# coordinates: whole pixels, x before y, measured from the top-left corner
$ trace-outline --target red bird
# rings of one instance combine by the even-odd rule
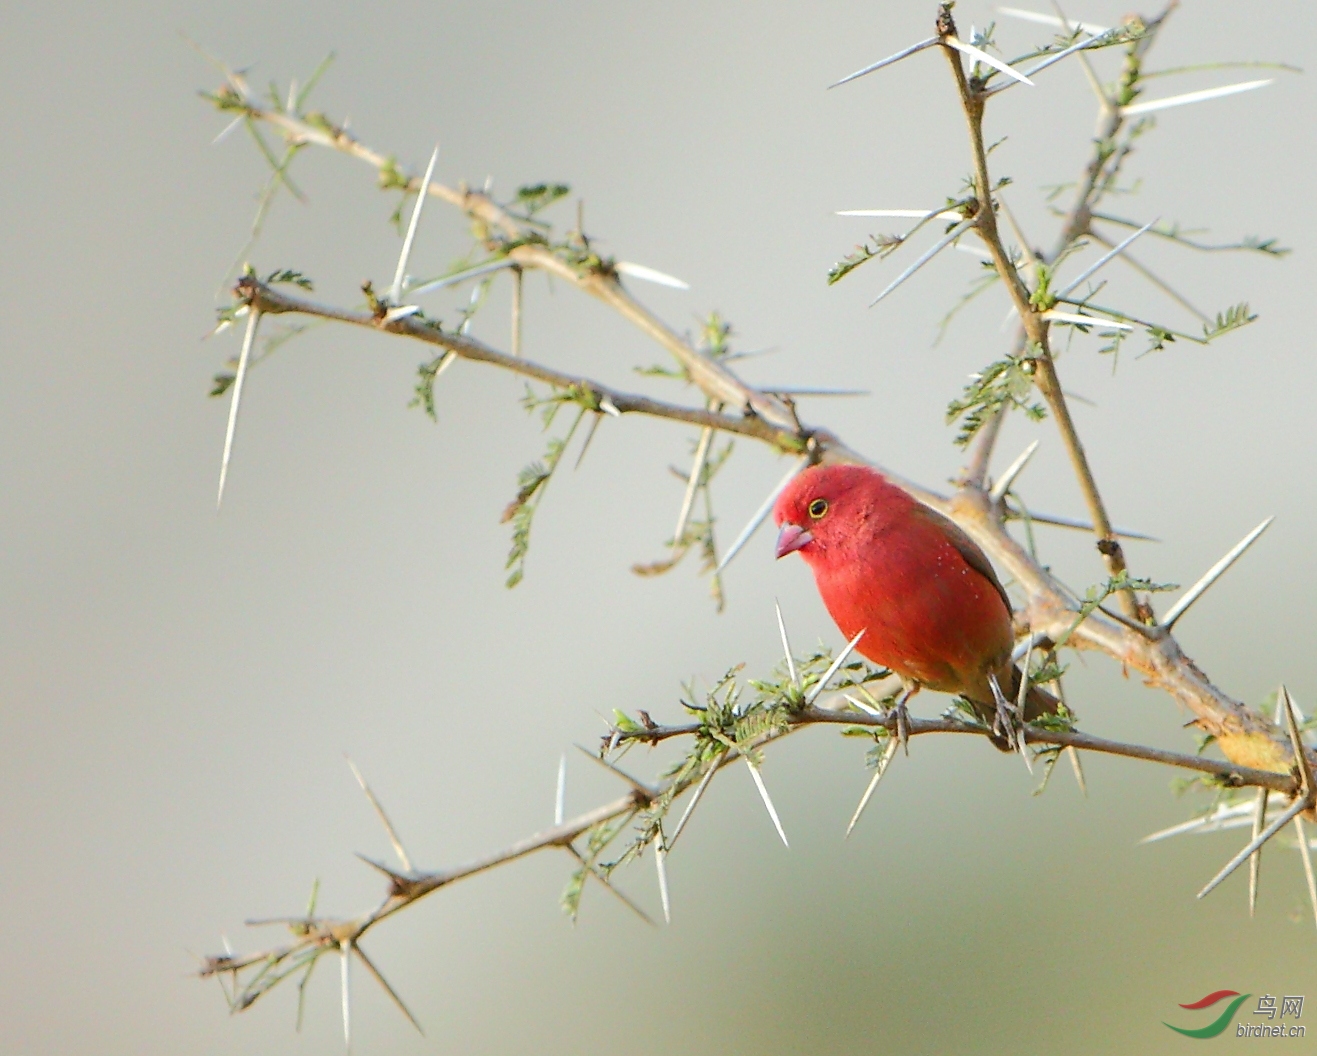
[[[856,650],[900,677],[906,689],[898,706],[898,725],[905,725],[905,701],[922,687],[965,697],[994,729],[993,742],[1006,749],[1014,738],[1008,701],[1016,700],[1021,675],[1010,659],[1014,642],[1010,600],[983,551],[955,523],[913,498],[870,467],[851,465],[812,466],[798,475],[778,499],[773,516],[779,527],[777,558],[798,551],[812,569],[823,601],[843,635],[849,639],[864,630]],[[1055,710],[1056,700],[1037,687],[1029,687],[1024,721]]]

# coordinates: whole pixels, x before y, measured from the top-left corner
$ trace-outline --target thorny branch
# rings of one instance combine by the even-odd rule
[[[1064,396],[1049,343],[1050,325],[1042,315],[1052,304],[1033,295],[1001,241],[996,222],[982,124],[989,90],[983,82],[971,80],[965,73],[961,52],[945,44],[947,37],[955,38],[956,28],[948,3],[939,10],[938,29],[958,87],[970,137],[975,169],[975,193],[978,205],[975,227],[991,255],[998,275],[1003,277],[1022,326],[1034,380],[1054,418],[1082,492],[1110,576],[1119,576],[1127,570],[1125,560]],[[1130,148],[1110,149],[1125,120],[1119,104],[1103,99],[1106,122],[1099,135],[1097,152],[1086,170],[1085,180],[1065,224],[1056,249],[1045,263],[1054,263],[1091,228],[1092,210],[1105,191],[1112,187]],[[1125,77],[1128,83],[1137,78],[1138,63],[1171,8],[1166,9],[1130,47]],[[1117,593],[1125,615],[1148,623],[1152,610],[1138,602],[1132,589],[1125,588]],[[996,435],[996,424],[977,452],[972,472],[985,463]],[[1021,252],[1030,253],[1029,246],[1020,246]]]
[[[937,36],[893,57],[892,62],[939,44],[951,64],[969,130],[974,169],[973,194],[958,207],[983,242],[1021,320],[1017,353],[1055,420],[1080,485],[1122,615],[1075,597],[1006,530],[1006,504],[987,488],[987,471],[1006,404],[983,421],[958,489],[942,496],[878,467],[910,493],[952,518],[987,552],[1023,595],[1018,628],[1035,639],[1101,651],[1183,705],[1226,758],[1225,762],[1106,740],[1068,728],[1026,727],[1023,740],[1044,750],[1079,749],[1152,761],[1203,773],[1225,787],[1254,786],[1290,798],[1293,810],[1312,810],[1312,751],[1304,749],[1290,715],[1291,737],[1211,683],[1130,587],[1125,560],[1066,403],[1050,343],[1049,312],[1057,302],[1045,278],[1093,229],[1094,220],[1124,223],[1095,211],[1116,181],[1140,128],[1128,129],[1123,109],[1138,95],[1142,60],[1175,4],[1152,21],[1127,23],[1125,70],[1110,96],[1098,85],[1102,118],[1096,147],[1052,253],[1043,255],[1021,244],[1022,262],[1010,256],[1001,237],[982,124],[988,99],[1000,91],[974,64],[968,74],[949,3],[938,10]],[[429,195],[461,210],[472,222],[492,259],[506,259],[516,287],[511,355],[427,318],[416,308],[378,298],[367,285],[368,311],[331,307],[275,288],[249,272],[235,286],[238,302],[255,316],[298,314],[365,327],[417,341],[545,383],[596,414],[639,413],[759,440],[779,450],[825,462],[870,462],[830,432],[803,424],[791,400],[747,385],[722,361],[671,330],[630,294],[613,262],[595,254],[582,230],[571,254],[547,241],[536,222],[478,190],[450,187],[401,173],[393,159],[374,151],[320,114],[301,114],[300,101],[268,106],[253,97],[241,75],[227,71],[225,85],[210,100],[254,129],[260,123],[281,133],[290,154],[312,144],[353,156],[376,169],[383,186]],[[696,800],[717,770],[744,756],[753,766],[762,745],[809,726],[842,724],[880,740],[895,729],[895,714],[867,708],[862,712],[822,709],[796,695],[776,705],[760,735],[733,740],[711,730],[709,717],[681,725],[618,724],[607,747],[693,736],[707,753],[653,789],[634,781],[628,794],[467,865],[436,872],[396,871],[371,862],[389,877],[389,893],[376,909],[353,920],[306,916],[286,921],[294,941],[256,955],[209,957],[201,974],[231,979],[233,1008],[245,1008],[281,979],[310,968],[323,952],[357,953],[383,984],[383,978],[360,950],[360,939],[375,925],[441,887],[544,849],[561,848],[579,860],[581,877],[610,883],[596,859],[625,823],[694,789]],[[520,355],[520,289],[525,275],[541,270],[598,299],[647,334],[676,359],[682,375],[699,389],[706,407],[690,407],[625,392],[527,360]],[[984,732],[958,717],[909,721],[909,735]],[[675,837],[665,838],[660,820],[653,843],[661,859]],[[1242,244],[1271,253],[1270,243]],[[239,987],[244,970],[255,974]]]
[[[844,725],[853,731],[870,730],[881,737],[895,735],[898,722],[895,711],[873,714],[797,704],[778,725],[740,745],[730,742],[701,770],[690,770],[652,789],[617,771],[633,787],[625,795],[469,863],[439,871],[394,870],[370,859],[363,859],[387,876],[390,888],[378,907],[361,917],[343,919],[312,916],[254,923],[283,923],[293,931],[294,941],[257,953],[239,957],[229,954],[208,957],[200,971],[201,976],[226,976],[233,980],[232,1006],[237,1011],[249,1006],[285,975],[302,970],[319,954],[360,947],[361,938],[378,924],[440,888],[546,849],[564,850],[585,862],[575,841],[622,817],[629,820],[661,800],[668,806],[689,789],[703,785],[717,771],[757,751],[766,744],[812,726]],[[1235,766],[1212,759],[1113,741],[1072,730],[1027,726],[1022,733],[1027,744],[1078,749],[1172,765],[1217,778],[1226,788],[1255,787],[1281,793],[1297,802],[1305,788],[1301,776]],[[707,736],[708,726],[699,722],[665,726],[654,724],[616,728],[605,743],[605,750],[634,742],[653,745],[674,739]],[[959,718],[907,719],[909,737],[940,733],[984,735],[986,728]],[[239,986],[242,971],[260,969],[256,977]],[[610,868],[591,874],[607,885]]]
[[[777,426],[758,416],[749,414],[735,416],[694,407],[688,407],[618,390],[593,380],[553,369],[520,356],[505,353],[460,332],[443,330],[438,323],[415,313],[391,319],[382,302],[376,312],[355,311],[325,305],[280,291],[248,273],[237,281],[234,292],[254,311],[263,314],[302,314],[408,337],[448,350],[460,358],[486,363],[576,394],[594,413],[613,414],[640,413],[749,437],[771,444],[786,452],[802,453],[813,443],[832,441],[829,433]]]

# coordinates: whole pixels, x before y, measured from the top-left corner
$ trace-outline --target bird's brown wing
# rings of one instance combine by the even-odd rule
[[[988,558],[973,540],[952,521],[930,507],[920,504],[917,512],[939,526],[949,543],[955,548],[970,567],[984,578],[993,588],[1001,598],[1009,615],[1013,610],[1010,599]]]

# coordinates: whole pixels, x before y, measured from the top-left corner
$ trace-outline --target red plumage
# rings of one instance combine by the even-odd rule
[[[1013,697],[1020,677],[1012,662],[1013,631],[1009,599],[986,556],[960,528],[868,467],[847,465],[809,467],[794,479],[778,500],[773,515],[780,528],[778,557],[798,551],[813,571],[823,601],[845,638],[864,630],[856,651],[900,676],[911,691],[922,687],[966,697],[987,721],[997,710],[989,676],[995,676],[1003,693]],[[1031,686],[1025,718],[1054,708],[1055,700]]]

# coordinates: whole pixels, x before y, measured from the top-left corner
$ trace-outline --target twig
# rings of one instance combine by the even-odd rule
[[[979,203],[976,226],[1007,288],[1031,345],[1038,350],[1033,358],[1034,379],[1055,420],[1082,491],[1099,540],[1099,547],[1111,576],[1117,576],[1125,570],[1125,562],[1069,411],[1048,346],[1048,326],[1031,303],[1029,291],[1001,242],[990,194],[991,185],[982,130],[985,95],[971,86],[956,52],[946,51],[959,89],[970,137],[975,169],[975,188]],[[1121,590],[1119,599],[1127,617],[1136,618],[1142,615],[1132,590]],[[1083,226],[1066,225],[1076,232],[1064,238],[1065,247],[1087,226],[1087,212]],[[1100,155],[1097,169],[1090,168],[1090,177],[1094,188],[1105,158]],[[949,10],[944,6],[939,18],[955,33]],[[1111,118],[1119,128],[1118,113]],[[1088,202],[1088,191],[1082,201]]]
[[[485,193],[468,189],[454,189],[432,181],[427,187],[430,195],[457,207],[516,244],[507,257],[523,268],[539,268],[601,300],[671,353],[696,384],[711,397],[733,408],[747,408],[774,424],[789,428],[792,415],[783,403],[744,384],[727,369],[677,334],[628,294],[614,278],[600,270],[579,268],[564,260],[540,241],[522,241],[536,230],[508,212]],[[222,103],[225,109],[242,111],[251,121],[263,121],[280,130],[291,143],[304,143],[335,150],[361,160],[379,172],[397,172],[392,159],[361,144],[344,128],[327,123],[314,124],[280,109],[270,108],[233,86],[233,100]],[[421,192],[421,179],[406,178],[404,190]]]
[[[327,306],[277,290],[252,277],[243,277],[235,288],[240,297],[269,314],[296,313],[401,335],[444,348],[461,358],[487,363],[562,389],[587,388],[601,400],[608,400],[619,413],[641,413],[751,437],[769,442],[785,450],[798,451],[804,442],[794,427],[776,427],[760,417],[731,415],[697,408],[689,408],[615,390],[590,379],[555,370],[524,358],[501,352],[472,337],[440,329],[437,325],[412,315],[387,321],[370,313]]]

